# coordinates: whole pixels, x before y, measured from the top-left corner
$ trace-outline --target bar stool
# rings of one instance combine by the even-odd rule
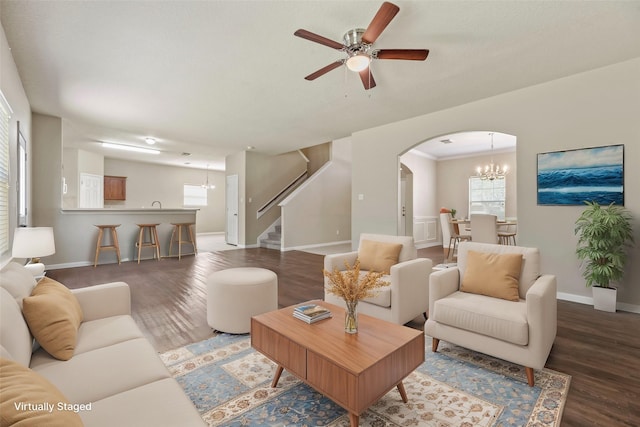
[[[138,239],[136,243],[136,247],[138,248],[137,254],[138,260],[137,259],[138,264],[140,263],[141,251],[143,247],[155,248],[154,258],[157,258],[158,262],[160,259],[160,247],[157,230],[157,226],[160,224],[137,224],[139,228]],[[146,237],[145,233],[148,234],[149,239],[145,241]]]
[[[110,225],[95,225],[99,230],[99,232],[96,247],[94,262],[94,267],[96,267],[99,255],[102,250],[115,250],[117,256],[118,264],[122,263],[121,262],[120,252],[118,239],[117,232],[116,228],[120,226],[120,224],[112,224]],[[105,228],[111,235],[111,244],[103,244],[103,237],[105,234]]]
[[[169,250],[169,256],[171,256],[172,246],[173,248],[174,243],[178,243],[178,259],[180,260],[182,255],[181,248],[183,244],[190,244],[193,248],[193,252],[186,255],[197,254],[197,247],[196,240],[194,236],[192,226],[195,226],[195,223],[191,222],[189,223],[171,223],[174,227],[172,232]],[[184,237],[189,239],[187,240],[183,240],[183,226],[187,231]],[[178,237],[175,241],[175,235],[177,231]]]

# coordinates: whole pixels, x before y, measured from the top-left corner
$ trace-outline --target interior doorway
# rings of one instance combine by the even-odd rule
[[[400,166],[399,194],[398,213],[398,235],[407,236],[413,236],[413,174],[407,166],[401,163]]]
[[[226,177],[226,191],[225,195],[226,199],[226,222],[225,239],[227,244],[238,246],[239,236],[239,198],[238,175],[230,175]]]
[[[408,192],[403,187],[402,167],[398,176],[398,213],[411,202],[413,219],[413,233],[417,243],[419,240],[424,247],[441,244],[442,238],[439,214],[441,208],[456,209],[458,218],[465,218],[472,212],[470,193],[470,179],[477,174],[477,168],[484,169],[492,163],[508,166],[509,172],[504,180],[505,204],[505,219],[517,220],[517,187],[516,136],[492,131],[467,131],[429,137],[399,155],[399,164],[406,167],[412,175],[412,191]],[[408,217],[403,218],[398,214],[398,233],[401,234]]]

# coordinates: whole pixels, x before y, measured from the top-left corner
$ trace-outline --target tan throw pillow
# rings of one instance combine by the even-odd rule
[[[30,296],[23,299],[23,314],[34,337],[45,350],[54,357],[60,360],[69,360],[73,356],[77,340],[77,334],[79,326],[83,318],[82,310],[76,298],[69,289],[57,281],[45,277],[37,285]]]
[[[68,409],[74,408],[61,392],[45,378],[28,368],[8,359],[0,358],[0,426],[32,426],[67,427],[82,426],[83,424],[78,413]]]
[[[380,272],[388,275],[391,266],[397,264],[399,255],[403,245],[399,243],[391,243],[366,240],[362,240],[358,252],[358,258],[360,261],[360,266],[361,270]]]
[[[469,251],[467,255],[467,263],[460,290],[464,292],[479,294],[512,301],[519,301],[519,281],[522,263],[522,254],[501,254]]]

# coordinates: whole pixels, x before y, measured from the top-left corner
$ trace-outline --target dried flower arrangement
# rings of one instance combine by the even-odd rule
[[[357,259],[352,267],[345,261],[346,270],[340,272],[337,268],[332,272],[323,269],[323,273],[329,280],[330,286],[326,288],[328,292],[345,300],[345,302],[357,302],[364,298],[371,297],[376,295],[376,289],[390,284],[388,282],[379,280],[385,274],[377,272],[370,271],[361,278],[360,275],[360,261]]]
[[[336,267],[332,273],[323,269],[323,273],[329,280],[328,292],[344,299],[346,304],[345,321],[345,332],[352,334],[357,333],[358,328],[357,313],[356,308],[359,300],[369,297],[375,296],[378,292],[375,290],[390,283],[380,280],[384,273],[369,271],[362,277],[360,277],[360,260],[357,258],[352,268],[346,260],[345,263],[346,271],[339,271]]]

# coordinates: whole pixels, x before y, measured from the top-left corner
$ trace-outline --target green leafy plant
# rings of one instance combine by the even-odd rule
[[[587,201],[585,209],[576,221],[574,233],[579,236],[576,251],[578,258],[586,263],[583,273],[587,286],[593,286],[609,288],[611,282],[619,280],[623,277],[626,258],[626,247],[634,241],[631,223],[631,214],[623,206],[611,204],[607,206],[602,206],[596,202]]]

